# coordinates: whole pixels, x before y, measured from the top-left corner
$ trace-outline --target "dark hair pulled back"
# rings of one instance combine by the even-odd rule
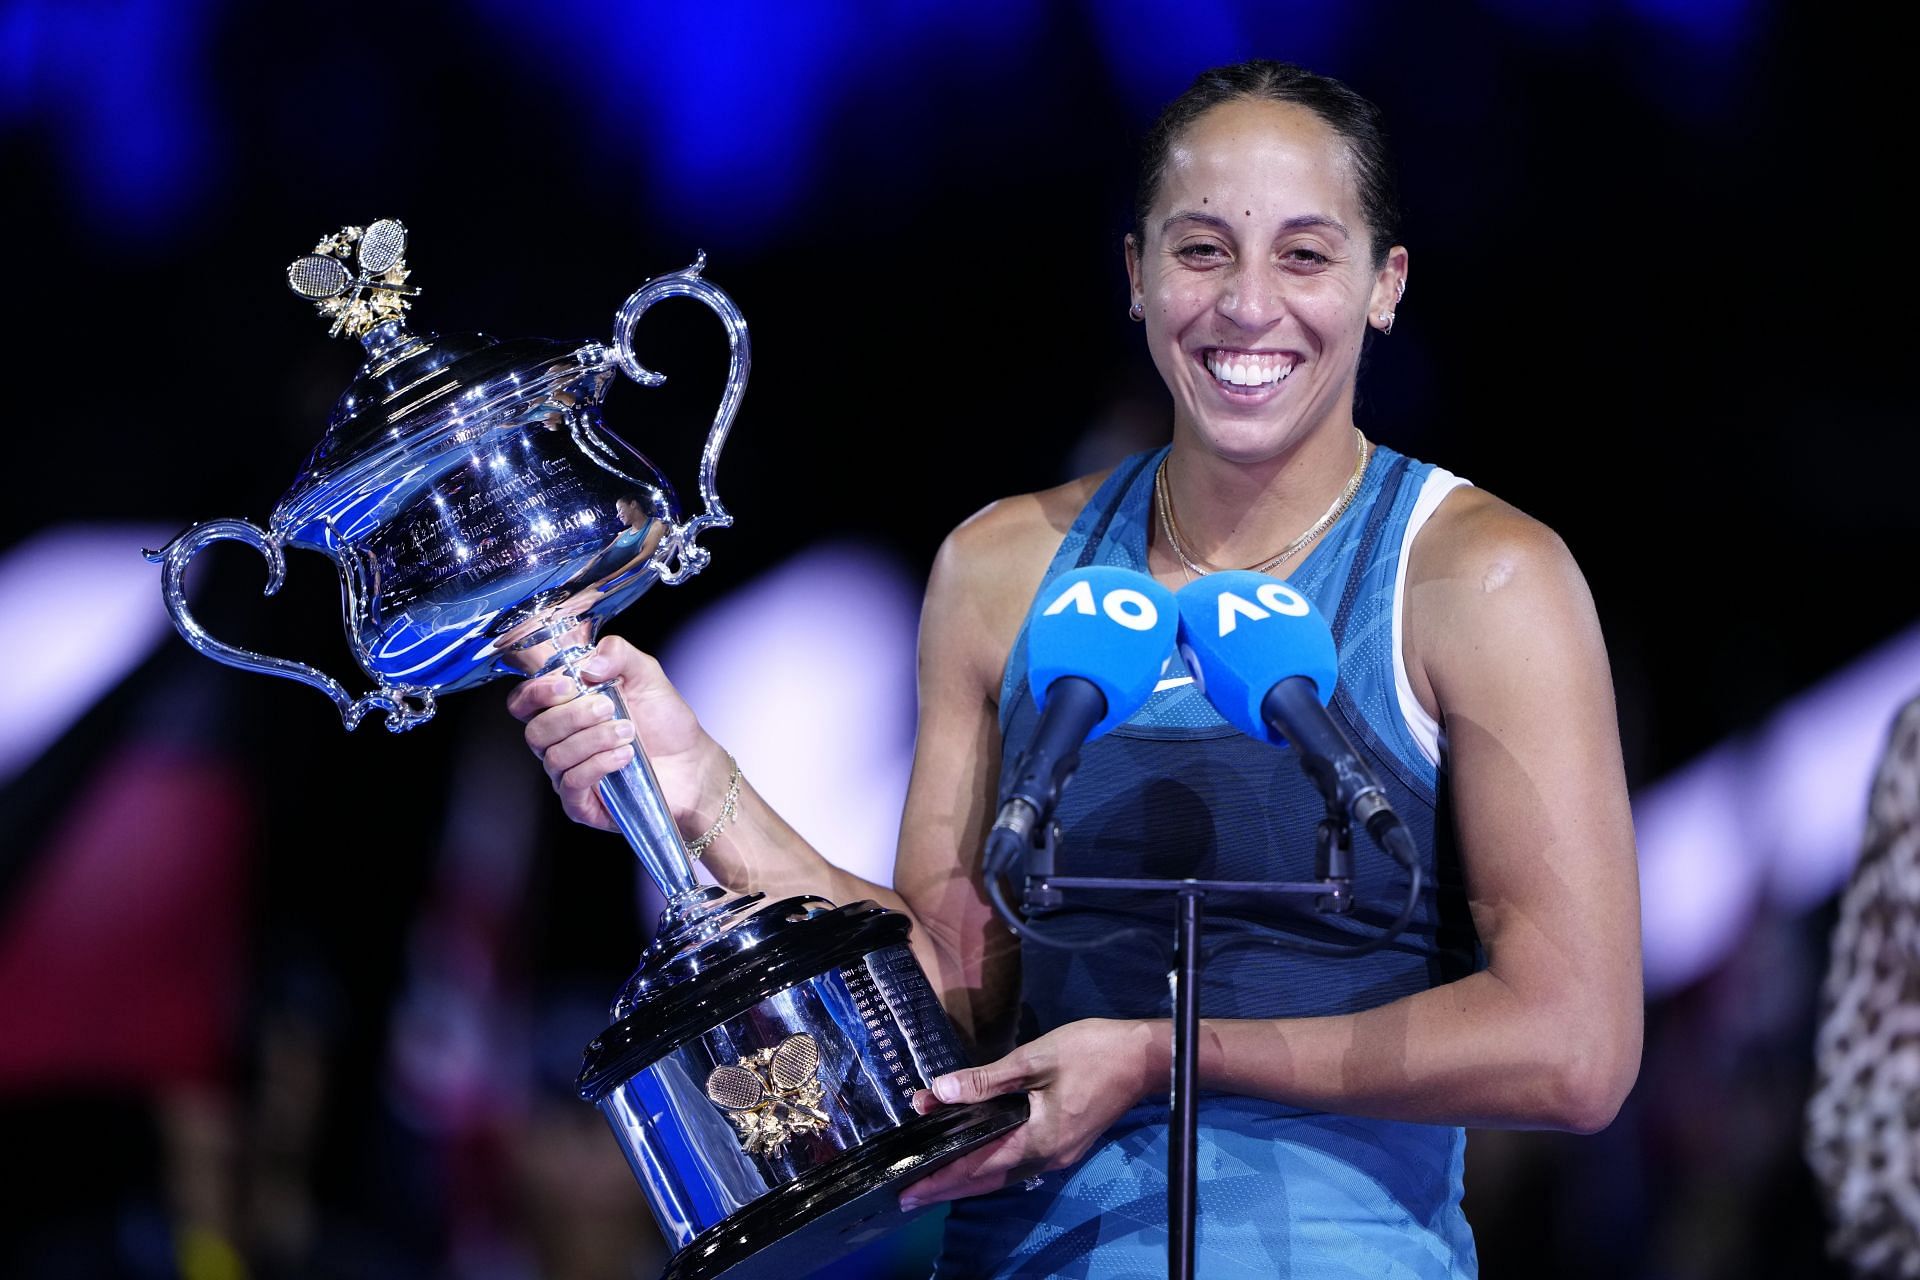
[[[1159,195],[1171,149],[1186,129],[1212,108],[1240,100],[1261,100],[1298,105],[1309,109],[1348,144],[1362,208],[1378,268],[1398,236],[1400,214],[1397,189],[1381,112],[1373,103],[1339,81],[1285,62],[1257,59],[1203,71],[1186,91],[1167,105],[1144,138],[1135,201],[1134,230],[1135,241],[1144,247],[1147,216]]]

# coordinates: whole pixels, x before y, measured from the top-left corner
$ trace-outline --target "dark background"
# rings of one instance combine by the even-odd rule
[[[1716,2],[1401,4],[1110,3],[589,5],[391,3],[371,8],[100,1],[8,4],[0,21],[0,167],[7,193],[13,405],[0,549],[76,521],[175,527],[210,516],[266,517],[357,361],[283,285],[282,266],[342,221],[405,220],[421,328],[600,338],[625,294],[700,250],[753,325],[753,387],[721,473],[739,527],[717,537],[714,570],[615,626],[641,644],[810,543],[858,539],[922,575],[945,531],[994,496],[1041,487],[1166,430],[1166,401],[1126,310],[1121,256],[1137,141],[1156,108],[1204,67],[1250,55],[1290,58],[1342,77],[1384,106],[1400,157],[1412,278],[1394,334],[1369,353],[1358,419],[1374,438],[1463,474],[1557,528],[1588,573],[1613,658],[1630,782],[1646,787],[1912,624],[1913,475],[1901,220],[1903,48],[1828,6]],[[596,1120],[564,1087],[643,938],[627,861],[553,812],[494,690],[456,699],[421,733],[342,735],[313,693],[212,667],[170,637],[0,791],[0,945],[64,850],[101,842],[136,860],[199,847],[185,945],[209,990],[154,989],[166,940],[119,933],[113,971],[72,994],[65,1052],[0,1065],[0,1121],[31,1185],[3,1217],[6,1274],[625,1275],[648,1250],[644,1207]],[[1467,1187],[1487,1277],[1826,1275],[1820,1212],[1798,1151],[1815,991],[1833,909],[1753,919],[1715,970],[1650,1003],[1646,1070],[1622,1118],[1602,1136],[1476,1134]],[[642,355],[674,377],[664,390],[614,389],[608,418],[674,475],[688,476],[723,368],[712,322],[686,315],[643,328]],[[236,641],[347,669],[332,581],[307,563],[268,608],[247,552],[210,553],[203,616]],[[205,1019],[171,1057],[146,1053],[128,1009],[177,1003]],[[34,686],[34,653],[89,621],[19,613],[7,681]],[[912,1274],[932,1237],[926,1228],[867,1257],[862,1275]],[[127,787],[187,794],[205,802],[155,812]]]

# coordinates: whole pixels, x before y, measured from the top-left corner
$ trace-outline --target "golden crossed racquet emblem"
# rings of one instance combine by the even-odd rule
[[[753,1154],[780,1154],[788,1140],[798,1134],[819,1132],[829,1124],[829,1117],[820,1108],[825,1088],[818,1076],[819,1048],[812,1035],[801,1033],[786,1037],[777,1046],[742,1057],[736,1065],[719,1065],[707,1076],[707,1097],[723,1109],[740,1133],[744,1150]]]

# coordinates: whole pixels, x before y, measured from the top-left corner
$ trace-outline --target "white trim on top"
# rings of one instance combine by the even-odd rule
[[[1422,755],[1438,768],[1444,747],[1440,726],[1419,702],[1413,691],[1406,667],[1403,642],[1403,624],[1405,585],[1412,546],[1417,535],[1448,494],[1470,482],[1436,466],[1427,474],[1404,531],[1396,572],[1392,606],[1392,647],[1395,690],[1403,719]]]

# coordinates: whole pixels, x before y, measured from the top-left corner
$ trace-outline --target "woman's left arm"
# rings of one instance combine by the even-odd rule
[[[1446,733],[1447,769],[1472,915],[1488,959],[1485,970],[1359,1014],[1295,1019],[1204,1020],[1200,1048],[1201,1087],[1273,1099],[1306,1108],[1427,1123],[1594,1132],[1611,1122],[1638,1072],[1642,1017],[1637,869],[1608,664],[1589,592],[1570,554],[1552,531],[1477,489],[1452,494],[1416,541],[1404,606],[1409,678]],[[909,1192],[916,1201],[979,1194],[1014,1176],[1069,1165],[1132,1103],[1166,1087],[1170,1032],[1167,1022],[1089,1021],[1067,1025],[998,1061],[939,1081],[940,1101],[966,1101],[1023,1088],[1033,1092],[1034,1117],[1027,1125],[925,1180]]]

